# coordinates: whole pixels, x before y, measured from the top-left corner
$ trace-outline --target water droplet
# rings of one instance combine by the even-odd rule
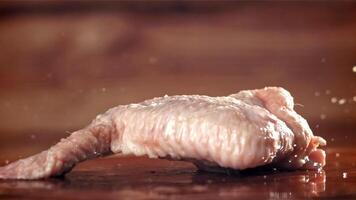
[[[337,103],[338,99],[336,97],[332,97],[331,100],[332,103]]]
[[[309,181],[309,176],[305,176],[304,181],[306,183],[310,182]]]
[[[323,172],[323,168],[321,167],[320,166],[317,170],[318,175],[319,174],[322,174]]]
[[[265,175],[262,177],[265,179],[268,177]]]
[[[346,103],[346,99],[343,98],[341,99],[337,102],[341,105],[342,105]]]
[[[205,186],[200,185],[196,185],[191,188],[193,191],[199,192],[202,192],[207,190],[207,187]]]
[[[297,103],[295,103],[295,107],[296,106],[304,107],[304,105]]]
[[[326,90],[325,93],[326,95],[330,95],[331,93],[331,91],[330,90]]]
[[[335,154],[336,157],[340,157],[340,154],[338,153]]]
[[[46,76],[49,80],[50,79],[52,78],[52,73],[47,73]]]
[[[313,94],[317,97],[320,96],[320,92],[317,91]]]
[[[356,103],[356,96],[354,96],[353,98],[353,102],[354,100]]]
[[[9,160],[5,160],[5,164],[9,164],[10,161]]]
[[[327,116],[325,114],[321,114],[320,116],[321,120],[327,119],[326,118]]]
[[[96,116],[96,118],[97,120],[101,118],[102,116],[102,114],[100,114]]]
[[[148,61],[149,61],[150,64],[155,64],[157,62],[157,58],[155,57],[150,57]]]
[[[101,90],[102,92],[106,92],[107,89],[106,88],[102,88]]]
[[[356,72],[356,64],[355,66],[353,66],[352,70],[355,74]]]
[[[299,156],[296,154],[293,156],[296,158]]]
[[[24,105],[23,108],[24,111],[28,111],[29,110],[29,106],[28,105]]]
[[[330,139],[332,143],[333,142],[335,141],[335,138],[332,138]]]
[[[343,178],[346,179],[348,174],[345,172],[343,172],[342,175]]]
[[[30,135],[31,139],[36,139],[36,135],[32,134],[31,133],[31,137]]]
[[[293,147],[297,147],[297,144],[293,144]]]

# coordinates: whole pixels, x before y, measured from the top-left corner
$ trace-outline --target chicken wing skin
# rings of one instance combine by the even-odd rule
[[[151,158],[166,158],[193,162],[200,169],[211,171],[217,171],[214,169],[228,168],[241,170],[270,164],[282,169],[316,169],[325,166],[325,152],[317,147],[327,143],[322,137],[314,136],[306,120],[295,112],[293,98],[288,91],[279,87],[267,87],[259,90],[245,90],[228,96],[214,97],[195,95],[166,96],[147,100],[141,103],[117,106],[98,116],[85,128],[74,132],[69,136],[47,150],[28,158],[22,159],[0,168],[0,179],[38,179],[64,175],[72,169],[76,163],[99,156],[114,154],[134,155],[139,156],[146,155]]]

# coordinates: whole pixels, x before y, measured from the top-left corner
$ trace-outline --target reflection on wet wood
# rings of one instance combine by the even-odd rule
[[[312,171],[279,172],[274,170],[260,171],[253,170],[248,172],[233,175],[209,173],[197,171],[193,165],[184,162],[160,160],[150,160],[146,158],[120,158],[112,157],[88,161],[79,165],[63,179],[55,179],[35,181],[0,181],[0,198],[31,199],[45,198],[50,199],[98,199],[165,199],[169,198],[176,199],[215,199],[219,198],[228,199],[303,199],[307,198],[322,199],[356,199],[356,170],[356,151],[349,149],[336,149],[328,149],[328,156],[327,167],[320,172]]]

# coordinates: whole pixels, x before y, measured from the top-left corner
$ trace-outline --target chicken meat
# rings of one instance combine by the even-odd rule
[[[200,169],[210,171],[218,171],[222,169],[242,170],[267,165],[282,169],[321,169],[325,164],[325,152],[317,147],[326,145],[326,141],[322,137],[314,136],[306,120],[294,111],[294,103],[293,98],[287,90],[279,87],[267,87],[262,89],[252,90],[245,90],[228,96],[212,97],[201,95],[186,95],[158,97],[135,104],[122,105],[109,109],[106,113],[99,115],[85,128],[74,132],[68,137],[46,150],[36,155],[16,161],[0,168],[0,179],[37,179],[60,176],[70,171],[78,162],[104,155],[117,154],[141,156],[145,155],[151,158],[160,158],[189,161],[193,163]]]

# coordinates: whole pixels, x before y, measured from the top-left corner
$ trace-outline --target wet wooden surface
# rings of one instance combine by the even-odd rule
[[[63,179],[54,179],[34,181],[0,181],[0,199],[356,199],[356,150],[348,148],[333,148],[327,150],[327,165],[323,171],[303,171],[283,172],[271,170],[255,170],[233,174],[221,174],[200,172],[191,164],[183,162],[131,157],[114,157],[104,158],[88,161],[79,165]]]

